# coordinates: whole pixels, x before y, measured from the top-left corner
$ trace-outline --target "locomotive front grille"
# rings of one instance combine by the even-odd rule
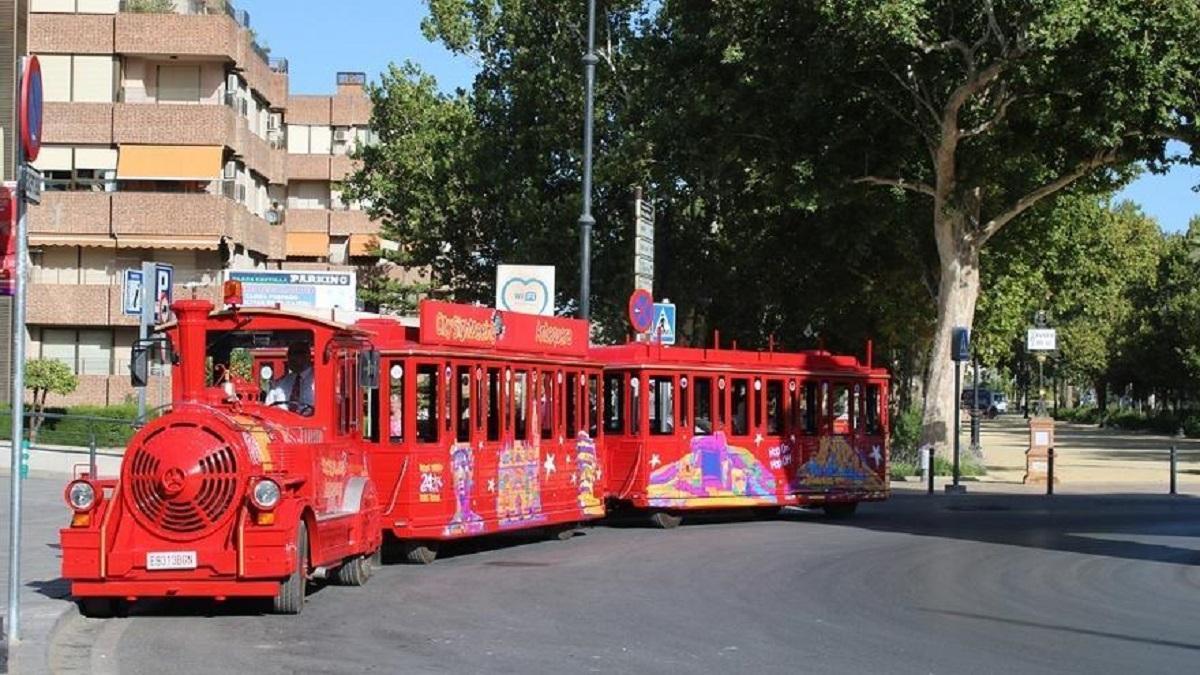
[[[124,479],[133,512],[144,527],[168,538],[195,538],[219,526],[233,513],[243,485],[238,451],[216,431],[201,423],[176,422],[151,431],[131,448],[124,465]]]

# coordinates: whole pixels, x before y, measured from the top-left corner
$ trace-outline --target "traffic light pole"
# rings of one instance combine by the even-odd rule
[[[588,9],[588,50],[584,58],[586,87],[585,96],[583,161],[582,212],[578,222],[580,229],[581,249],[580,272],[580,319],[590,320],[590,264],[592,231],[595,221],[591,212],[592,202],[592,175],[594,96],[595,70],[599,59],[595,51],[595,28],[596,6],[595,0],[589,0]]]

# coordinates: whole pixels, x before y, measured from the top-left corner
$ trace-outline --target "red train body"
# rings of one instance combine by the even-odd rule
[[[215,311],[205,300],[175,303],[178,322],[162,330],[176,350],[173,406],[133,436],[118,479],[84,476],[67,487],[67,500],[75,510],[70,527],[62,529],[63,573],[89,612],[107,612],[110,600],[181,596],[274,598],[276,611],[299,612],[306,579],[323,574],[347,583],[364,583],[385,535],[398,541],[410,562],[432,562],[441,541],[530,528],[562,533],[606,514],[606,502],[648,510],[660,526],[673,526],[690,509],[819,505],[844,513],[859,501],[887,497],[887,374],[853,360],[820,352],[785,354],[631,345],[589,348],[587,322],[423,301],[418,321],[366,317],[350,325],[265,308]],[[311,403],[296,402],[298,386],[284,387],[274,376],[284,372],[296,342],[311,348]]]

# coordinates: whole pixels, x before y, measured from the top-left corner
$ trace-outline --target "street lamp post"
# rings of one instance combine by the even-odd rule
[[[592,173],[594,94],[595,70],[598,60],[595,50],[595,25],[596,5],[595,0],[588,0],[588,49],[584,57],[586,90],[585,95],[583,159],[582,211],[579,221],[581,250],[580,271],[580,318],[586,320],[590,318],[590,256],[592,228],[596,224],[591,212],[592,200]]]

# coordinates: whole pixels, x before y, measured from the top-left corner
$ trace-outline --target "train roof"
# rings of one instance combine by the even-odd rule
[[[809,372],[838,373],[889,377],[886,369],[865,366],[856,356],[835,354],[822,350],[808,350],[797,352],[759,351],[668,346],[640,342],[609,346],[593,346],[589,355],[603,362],[606,366],[652,368],[675,368],[690,367],[775,370],[782,369]]]

